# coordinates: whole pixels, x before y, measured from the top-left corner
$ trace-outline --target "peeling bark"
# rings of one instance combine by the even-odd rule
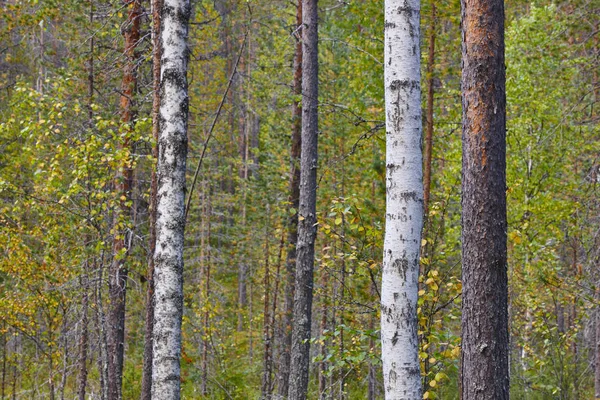
[[[423,196],[421,138],[422,133],[420,87],[420,2],[416,0],[385,0],[385,87],[386,109],[386,160],[387,166],[386,183],[387,191],[381,303],[381,333],[384,382],[386,400],[408,399],[415,400],[422,398],[420,367],[418,356],[417,313],[419,258],[423,220]]]

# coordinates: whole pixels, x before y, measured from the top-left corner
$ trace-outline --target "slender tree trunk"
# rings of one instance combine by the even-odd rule
[[[98,350],[97,365],[99,377],[100,389],[100,400],[106,400],[108,397],[108,388],[107,384],[108,378],[108,360],[107,347],[106,318],[104,310],[103,297],[102,293],[104,278],[104,268],[103,257],[102,257],[99,264],[96,269],[97,273],[95,293],[96,313],[96,326],[98,334]],[[96,263],[93,264],[96,268]]]
[[[424,219],[428,221],[429,204],[430,200],[431,186],[432,156],[432,147],[434,123],[433,118],[434,94],[434,74],[433,74],[435,59],[436,20],[436,7],[435,0],[431,0],[431,8],[429,32],[429,41],[427,67],[427,105],[426,124],[425,147],[425,166],[423,174],[424,186]],[[427,222],[426,226],[430,225]]]
[[[600,400],[600,279],[596,286],[596,300],[598,305],[595,308],[596,318],[594,356],[595,356],[595,377],[594,381],[595,385],[595,398]],[[600,82],[598,68],[595,67],[593,75],[594,101],[596,105],[600,105]],[[597,33],[594,37],[594,48],[595,54],[598,54],[600,37]],[[600,257],[600,249],[596,245],[595,270],[598,271],[598,260]],[[598,107],[593,107],[591,111],[592,113],[592,118],[597,117],[598,113]],[[594,30],[598,32],[600,25],[600,21],[597,21],[595,25]],[[592,174],[593,182],[597,182],[597,171]],[[595,190],[596,183],[594,183],[594,188]]]
[[[280,371],[278,389],[279,396],[284,398],[288,396],[292,337],[292,326],[294,302],[295,269],[296,261],[296,248],[298,236],[298,216],[300,185],[300,166],[301,144],[302,114],[299,100],[294,100],[292,107],[292,126],[290,162],[289,200],[290,208],[296,210],[289,216],[286,261],[286,286],[284,306],[284,326],[281,346]],[[297,38],[294,60],[294,71],[293,94],[299,97],[302,93],[302,41]],[[301,36],[302,16],[302,0],[298,0],[296,12],[296,24],[300,31],[296,34]]]
[[[204,277],[204,292],[203,301],[208,305],[210,300],[211,266],[210,240],[211,232],[211,214],[210,189],[206,183],[202,186],[207,189],[202,191],[202,202],[203,212],[201,230],[202,235],[201,240],[201,257],[202,269]],[[201,392],[204,397],[208,394],[208,362],[210,338],[211,333],[210,320],[210,308],[206,306],[203,318],[203,330],[204,328],[202,343],[202,359]]]
[[[271,359],[272,364],[271,368],[276,375],[277,371],[274,364],[274,360],[278,359],[276,340],[279,333],[278,331],[281,326],[281,320],[280,315],[278,321],[278,314],[279,294],[281,283],[281,269],[283,261],[283,252],[286,242],[286,233],[285,229],[282,229],[279,247],[277,267],[276,268],[272,303],[270,317],[271,315],[271,334],[270,339],[272,343],[271,352],[272,352]],[[274,390],[277,374],[273,380],[272,378],[269,395],[272,396]]]
[[[267,221],[265,231],[265,267],[263,283],[264,291],[263,318],[263,343],[264,347],[263,358],[263,372],[261,388],[261,399],[270,399],[270,393],[272,374],[272,362],[271,358],[272,354],[272,348],[270,328],[272,328],[269,310],[270,304],[270,298],[269,294],[271,289],[270,280],[270,265],[269,261],[270,253],[269,239],[270,231],[270,208],[267,204]]]
[[[505,93],[504,36],[504,4],[502,0],[462,0],[462,64],[463,149],[462,196],[462,262],[463,266],[461,387],[463,400],[509,399],[507,260],[506,233],[506,142],[505,119],[506,102]]]
[[[3,400],[5,399],[6,376],[7,360],[7,338],[8,331],[6,331],[6,321],[4,324],[4,328],[6,332],[2,334],[3,351],[2,354],[2,367],[1,388],[0,399]]]
[[[78,400],[85,400],[86,395],[88,372],[87,363],[88,359],[89,337],[89,288],[90,266],[90,257],[86,256],[83,273],[80,279],[82,291],[81,306],[82,306],[81,329],[81,334],[79,342],[78,374],[77,383],[77,396]],[[94,57],[95,43],[93,35],[90,39],[90,53],[88,61],[88,122],[91,130],[93,126],[93,112],[94,78]],[[90,25],[94,23],[94,1],[90,0],[89,17]],[[92,241],[90,235],[86,233],[85,238],[85,247]],[[88,169],[87,186],[90,193],[90,178]],[[88,212],[91,212],[91,202],[88,198]]]
[[[419,260],[423,219],[423,194],[421,141],[420,62],[419,40],[420,0],[385,0],[385,70],[386,128],[387,132],[386,149],[387,175],[386,219],[381,300],[381,334],[384,383],[387,399],[422,399],[420,368],[418,356],[417,311]]]
[[[88,289],[88,273],[89,269],[88,260],[86,260],[86,264],[84,268],[84,273],[80,281],[83,290],[81,302],[82,303],[81,334],[79,344],[79,350],[78,369],[79,369],[77,381],[78,385],[77,394],[78,392],[78,400],[85,400],[86,396],[87,378],[88,371],[87,368],[87,360],[89,336],[88,326],[89,322],[88,317],[89,302]]]
[[[312,319],[314,248],[317,231],[316,226],[316,202],[318,153],[317,149],[318,137],[318,15],[317,0],[303,0],[302,10],[302,45],[303,51],[302,74],[302,130],[301,168],[298,232],[292,338],[289,397],[290,400],[304,400],[307,395],[309,375],[311,323]]]
[[[322,359],[319,365],[318,383],[319,387],[319,400],[327,400],[327,368],[328,364],[325,358],[327,354],[328,340],[323,340],[319,349]],[[327,300],[327,296],[322,296],[321,316],[320,327],[320,333],[323,337],[327,328],[328,318],[328,310],[330,306],[330,302]],[[321,281],[322,288],[328,288],[328,273],[323,270]]]
[[[69,343],[67,337],[67,319],[66,308],[63,311],[63,319],[61,333],[62,338],[63,354],[63,366],[61,375],[61,379],[59,387],[60,399],[63,400],[65,399],[65,389],[67,382],[68,372],[68,363],[70,355],[69,352]]]
[[[376,400],[377,389],[376,369],[372,361],[369,358],[368,377],[368,393],[367,400]],[[369,316],[369,330],[372,331],[375,329],[375,313],[371,312]],[[369,340],[369,352],[375,352],[375,342],[371,334]],[[372,283],[370,292],[371,298],[376,299],[376,292],[375,285],[376,284]]]
[[[191,11],[190,0],[165,0],[161,12],[161,78],[160,121],[158,146],[157,189],[156,250],[154,255],[155,271],[155,301],[153,345],[152,399],[163,400],[178,400],[180,396],[181,327],[183,308],[183,261],[185,214],[185,188],[188,112],[189,101],[187,86],[187,71],[189,50],[187,45],[188,27]]]
[[[161,56],[160,43],[160,12],[162,5],[162,0],[152,0],[151,7],[152,7],[153,81],[152,131],[152,135],[155,142],[152,149],[154,163],[151,175],[151,187],[149,211],[149,253],[147,271],[146,311],[145,320],[144,355],[141,395],[140,400],[151,400],[153,352],[153,336],[154,304],[154,255],[156,247],[156,218],[157,196],[157,182],[156,165],[158,158],[159,112],[160,104],[160,60]]]
[[[125,316],[127,269],[124,264],[124,260],[126,253],[129,249],[131,239],[129,230],[121,228],[129,225],[128,221],[131,213],[130,202],[133,178],[132,159],[128,156],[115,180],[116,190],[120,199],[120,210],[115,213],[114,230],[113,256],[109,276],[109,291],[110,305],[108,320],[108,400],[118,400],[122,398],[121,394],[124,354]],[[135,50],[140,37],[140,25],[141,5],[140,0],[123,0],[129,8],[126,26],[123,35],[125,39],[125,52],[126,60],[122,79],[120,104],[121,114],[121,121],[127,130],[132,130],[134,122],[134,113],[132,101],[135,94],[136,80],[136,61]],[[131,143],[127,134],[122,144],[122,151],[130,152]]]

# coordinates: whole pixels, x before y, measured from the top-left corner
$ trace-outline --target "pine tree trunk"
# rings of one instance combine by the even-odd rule
[[[189,0],[165,0],[161,12],[161,81],[157,178],[156,250],[154,255],[155,271],[155,302],[153,344],[152,399],[175,400],[180,398],[180,377],[181,329],[183,306],[183,260],[185,213],[185,186],[187,142],[188,109],[189,103],[187,83],[187,70],[189,50],[187,45],[188,27],[191,11]]]
[[[290,205],[296,212],[290,214],[288,225],[287,251],[286,258],[286,285],[284,307],[284,325],[281,344],[280,372],[279,376],[278,391],[279,396],[283,398],[287,397],[289,386],[289,377],[291,357],[292,327],[294,300],[295,269],[296,261],[296,249],[298,234],[298,214],[300,186],[300,167],[301,143],[302,113],[299,100],[295,100],[292,106],[292,138],[290,158],[290,178],[289,187],[290,193],[288,198]],[[299,97],[302,93],[302,42],[298,39],[296,43],[294,62],[293,94]],[[301,30],[302,22],[302,0],[298,0],[296,11],[296,28]],[[301,34],[300,30],[297,35]]]
[[[289,400],[306,400],[309,379],[310,345],[309,341],[311,334],[313,287],[314,249],[316,234],[316,201],[318,154],[317,150],[318,136],[318,17],[317,0],[303,0],[302,11],[302,45],[303,49],[302,72],[302,118],[301,169],[296,267],[290,373],[289,388]]]
[[[505,93],[504,36],[504,5],[502,0],[462,0],[462,64],[463,149],[462,196],[462,262],[463,266],[461,387],[463,400],[509,399],[507,262],[506,233],[506,142],[505,119],[506,102]]]
[[[130,226],[125,221],[129,221],[131,210],[128,203],[131,199],[131,194],[133,178],[132,160],[127,157],[121,171],[117,173],[115,181],[117,194],[120,199],[120,210],[115,213],[114,230],[113,256],[109,276],[109,289],[110,307],[108,315],[108,400],[118,400],[122,398],[121,392],[124,354],[125,316],[127,269],[124,265],[125,254],[129,250],[130,232],[125,232],[121,225]],[[121,113],[121,121],[127,130],[132,130],[134,122],[134,112],[132,103],[137,82],[135,52],[140,36],[140,27],[141,5],[140,0],[123,0],[129,8],[126,28],[124,31],[126,60],[122,79],[120,105]],[[127,135],[122,145],[122,150],[126,152],[130,151],[131,143]]]
[[[386,128],[387,132],[386,149],[387,172],[386,177],[387,192],[381,303],[381,332],[384,384],[387,399],[422,399],[420,368],[418,356],[417,313],[419,262],[423,216],[422,158],[421,149],[420,58],[419,41],[420,4],[418,0],[385,0],[385,70]]]

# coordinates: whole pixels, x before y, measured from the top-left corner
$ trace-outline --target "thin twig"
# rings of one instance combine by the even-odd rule
[[[237,59],[230,77],[227,86],[217,110],[206,139],[204,143],[202,152],[196,168],[189,193],[185,211],[185,220],[187,217],[190,207],[192,196],[201,166],[210,140],[224,104],[234,78],[246,44],[248,33],[248,28],[244,34],[244,39],[240,48]]]

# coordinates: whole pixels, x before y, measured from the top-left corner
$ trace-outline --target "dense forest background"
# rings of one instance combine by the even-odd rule
[[[123,399],[140,398],[150,249],[149,212],[153,162],[152,109],[152,21],[149,1],[1,0],[0,31],[0,398],[33,399],[74,398],[84,384],[90,399],[105,399],[108,379],[109,320],[116,301],[107,281],[115,263],[121,266],[127,283],[123,375]],[[298,39],[295,2],[286,1],[195,0],[190,28],[188,193],[189,201],[186,229],[182,372],[182,398],[251,399],[279,392],[281,359],[286,351],[286,303],[289,299],[288,234],[297,211],[290,201],[290,181],[297,166],[290,155],[295,120],[292,111],[300,97],[294,89],[294,54]],[[506,7],[508,236],[511,397],[515,399],[592,399],[600,358],[600,215],[599,41],[600,0],[545,1],[507,0]],[[379,341],[379,294],[385,202],[385,131],[383,72],[383,2],[322,0],[319,4],[319,128],[320,154],[310,399],[378,399],[383,397]],[[421,259],[422,270],[418,316],[424,398],[458,399],[461,294],[460,219],[461,142],[460,59],[460,0],[422,1],[423,124],[432,134],[431,180]],[[133,24],[139,24],[139,37],[126,46]]]

